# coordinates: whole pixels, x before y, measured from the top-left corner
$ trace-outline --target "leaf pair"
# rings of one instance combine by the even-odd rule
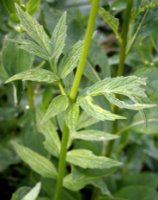
[[[125,108],[135,110],[139,110],[152,107],[156,105],[150,104],[143,104],[138,102],[142,97],[146,97],[145,90],[145,88],[143,88],[146,84],[146,82],[144,78],[140,78],[135,76],[128,76],[130,77],[125,77],[107,78],[103,80],[97,82],[91,86],[85,89],[82,94],[78,99],[79,104],[86,113],[95,118],[101,120],[107,120],[124,119],[124,117],[119,116],[108,111],[95,104],[92,97],[95,96],[104,95],[110,103],[112,103],[121,108]],[[122,100],[118,99],[118,95],[123,95],[129,98],[132,102],[128,103]]]
[[[67,27],[65,24],[66,20],[66,13],[64,13],[62,17],[60,19],[50,39],[49,38],[44,29],[37,21],[26,12],[24,12],[16,3],[16,7],[18,15],[18,16],[24,29],[27,33],[29,35],[30,39],[21,41],[21,48],[32,53],[33,54],[41,57],[47,60],[51,59],[52,58],[56,61],[57,61],[63,49],[65,42],[66,33]]]

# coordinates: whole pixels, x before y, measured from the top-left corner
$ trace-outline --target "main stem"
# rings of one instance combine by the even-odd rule
[[[125,15],[123,26],[122,35],[122,41],[120,49],[119,63],[117,72],[117,76],[122,76],[124,72],[124,68],[126,56],[127,42],[128,31],[131,17],[132,6],[133,4],[133,0],[128,0],[127,2],[127,6],[126,10]],[[110,141],[107,146],[106,152],[106,156],[110,156],[111,155],[114,143],[114,141]],[[112,133],[115,134],[116,134],[118,126],[118,124],[117,120],[113,122],[112,127]],[[118,109],[114,104],[113,109],[113,113],[117,113],[118,111]]]
[[[99,5],[99,0],[93,0],[91,9],[89,17],[88,24],[85,37],[84,44],[80,59],[79,64],[77,68],[76,74],[72,86],[70,94],[70,98],[72,102],[75,102],[75,98],[76,99],[79,86],[82,76],[86,62],[87,57],[90,46],[91,41],[97,14],[97,12]],[[59,162],[58,170],[57,185],[56,189],[55,196],[54,200],[58,200],[60,199],[60,195],[62,188],[64,175],[65,173],[66,160],[67,146],[69,138],[69,131],[65,123],[64,125],[62,138],[60,155]]]
[[[71,90],[70,94],[70,98],[73,102],[75,100],[77,95],[78,89],[82,76],[86,62],[89,50],[92,37],[93,32],[96,19],[96,17],[99,5],[99,0],[93,0],[92,2],[92,6],[91,11],[89,17],[87,29],[84,42],[83,50],[82,50],[80,59],[79,64],[77,68],[76,74],[74,80]]]

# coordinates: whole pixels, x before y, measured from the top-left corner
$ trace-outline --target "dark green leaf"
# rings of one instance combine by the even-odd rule
[[[114,195],[117,197],[124,198],[130,200],[157,200],[158,198],[158,194],[155,189],[150,188],[148,187],[137,185],[133,186],[130,186],[123,188]]]

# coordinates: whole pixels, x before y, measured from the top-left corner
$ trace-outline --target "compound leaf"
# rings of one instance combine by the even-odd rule
[[[146,85],[146,80],[145,78],[141,78],[134,76],[129,76],[127,77],[122,77],[110,78],[106,78],[97,82],[91,86],[85,89],[85,90],[84,94],[88,95],[95,96],[102,94],[107,94],[111,93],[124,95],[127,96],[132,96],[143,97],[147,97],[144,91],[146,90],[142,87]]]
[[[50,51],[49,48],[49,38],[45,31],[44,32],[44,28],[30,15],[26,12],[24,12],[16,3],[16,7],[18,15],[19,18],[23,27],[27,33],[41,48],[45,49],[48,53],[48,55]]]

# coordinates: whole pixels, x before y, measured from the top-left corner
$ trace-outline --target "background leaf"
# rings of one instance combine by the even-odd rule
[[[35,171],[39,174],[44,177],[51,178],[55,179],[57,174],[56,170],[54,166],[49,160],[37,153],[28,148],[18,144],[14,142],[13,145],[16,152],[20,157],[23,160]]]
[[[29,193],[25,195],[22,199],[23,200],[36,200],[38,195],[39,195],[39,194],[41,187],[41,183],[40,182],[36,184],[31,190],[30,192],[29,190]]]
[[[122,39],[118,31],[119,25],[119,19],[115,18],[109,11],[107,11],[103,8],[99,8],[99,13],[100,15],[104,20],[110,27],[114,32],[120,43],[122,42]]]

